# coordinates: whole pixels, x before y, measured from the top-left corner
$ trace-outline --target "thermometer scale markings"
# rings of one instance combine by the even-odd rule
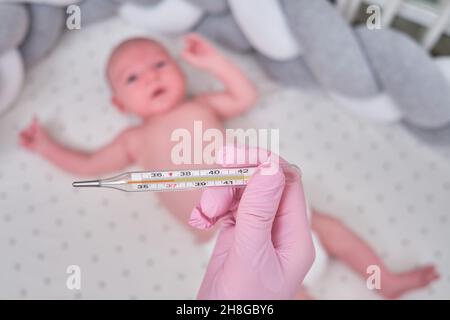
[[[206,177],[198,177],[186,178],[182,178],[167,180],[153,180],[131,181],[127,181],[128,184],[151,184],[177,182],[190,182],[207,181],[238,180],[244,179],[247,180],[251,177],[250,176],[244,175],[237,175],[235,176],[228,176]]]
[[[248,167],[244,168],[229,168],[194,170],[166,171],[156,172],[136,172],[131,174],[131,179],[125,183],[134,187],[132,189],[143,189],[152,188],[153,190],[164,189],[184,189],[189,185],[192,187],[199,187],[215,185],[231,185],[242,186],[246,185],[251,176],[255,171],[257,167]]]

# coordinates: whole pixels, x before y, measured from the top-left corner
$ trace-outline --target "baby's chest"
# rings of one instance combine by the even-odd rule
[[[199,140],[202,148],[205,144],[203,140],[205,132],[212,129],[215,130],[223,131],[223,127],[222,123],[212,111],[208,109],[201,110],[199,107],[193,108],[185,108],[159,118],[149,122],[144,125],[136,132],[132,145],[133,152],[138,162],[143,166],[159,167],[160,166],[167,166],[171,161],[172,152],[177,144],[179,145],[181,141],[186,144],[192,147],[199,146]]]
[[[223,130],[223,126],[222,122],[209,107],[195,104],[192,104],[169,113],[155,119],[155,120],[148,123],[142,128],[142,138],[151,142],[149,143],[156,143],[168,144],[173,141],[175,137],[181,134],[188,133],[192,135],[201,133],[202,134],[209,129],[214,129]]]

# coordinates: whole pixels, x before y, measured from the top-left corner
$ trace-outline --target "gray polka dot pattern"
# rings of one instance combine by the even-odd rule
[[[67,32],[51,56],[29,72],[24,90],[15,107],[0,120],[0,250],[2,257],[0,264],[0,298],[121,299],[186,299],[195,297],[209,257],[206,247],[195,245],[191,235],[159,204],[154,195],[146,193],[124,193],[114,190],[75,190],[70,186],[74,178],[17,146],[17,134],[36,114],[57,139],[73,147],[93,150],[108,142],[126,127],[136,123],[136,119],[122,115],[111,106],[103,69],[110,49],[123,39],[144,34],[117,19],[86,27],[80,32]],[[450,213],[450,170],[449,159],[433,152],[415,140],[399,126],[376,126],[344,112],[323,95],[280,88],[268,80],[249,57],[236,55],[224,50],[257,85],[261,95],[258,105],[245,115],[228,123],[227,127],[280,129],[281,149],[283,156],[302,168],[304,184],[311,202],[314,206],[339,218],[369,242],[394,270],[404,270],[417,264],[435,263],[441,273],[441,280],[428,289],[410,293],[410,298],[448,298],[450,290],[450,257],[448,253]],[[338,261],[332,261],[325,276],[311,293],[320,298],[377,298],[374,292],[368,291],[361,279]],[[194,92],[220,88],[209,76],[182,63],[189,80],[189,91]],[[81,266],[83,288],[79,291],[66,289],[67,269],[71,265]],[[178,52],[182,41],[162,39],[171,51]]]
[[[17,146],[17,134],[30,120],[34,113],[56,138],[74,147],[94,149],[106,143],[135,120],[122,115],[111,106],[103,71],[110,49],[123,39],[144,34],[140,31],[126,25],[117,18],[111,21],[85,28],[80,32],[67,32],[51,56],[29,72],[23,93],[14,109],[0,120],[2,139],[0,155],[0,250],[2,257],[0,264],[0,299],[9,298],[27,299],[40,298],[85,299],[99,298],[126,299],[159,299],[170,298],[185,299],[195,297],[204,272],[201,264],[209,256],[204,247],[194,244],[193,238],[165,209],[161,208],[153,194],[127,194],[110,190],[76,190],[71,187],[73,176],[64,173]],[[67,269],[71,264],[80,266],[82,274],[82,291],[66,289]],[[177,43],[167,43],[173,50]],[[99,47],[98,38],[104,43]]]

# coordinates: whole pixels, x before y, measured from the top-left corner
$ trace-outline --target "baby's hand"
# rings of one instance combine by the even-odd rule
[[[40,153],[44,150],[51,140],[48,134],[44,128],[40,124],[36,118],[34,118],[31,124],[26,128],[20,132],[19,137],[20,141],[20,145],[29,150],[35,152]]]
[[[185,60],[194,66],[199,68],[206,69],[216,66],[217,62],[222,58],[221,54],[215,49],[213,45],[203,38],[197,34],[191,33],[184,38],[185,46],[182,56]]]

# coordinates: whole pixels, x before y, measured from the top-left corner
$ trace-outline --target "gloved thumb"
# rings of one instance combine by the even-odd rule
[[[257,170],[249,181],[247,186],[242,195],[237,212],[236,218],[235,235],[235,244],[240,247],[251,249],[257,249],[271,241],[271,234],[272,226],[283,192],[285,184],[285,176],[282,169],[278,167],[278,161],[274,161],[274,154],[269,160],[260,165]]]

